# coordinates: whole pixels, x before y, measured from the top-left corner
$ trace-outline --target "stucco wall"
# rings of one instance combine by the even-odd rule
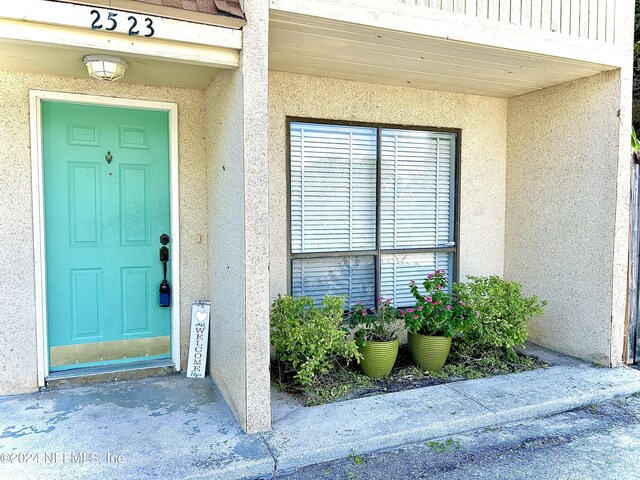
[[[461,129],[460,278],[464,279],[468,275],[503,275],[504,255],[506,148],[507,99],[503,99],[378,85],[272,71],[269,75],[270,141],[270,191],[269,204],[271,251],[270,256],[271,296],[287,292],[288,267],[287,258],[287,240],[289,233],[287,218],[287,173],[286,116],[292,116],[352,121],[453,128]]]
[[[211,309],[209,355],[209,369],[218,386],[241,424],[246,424],[246,346],[245,305],[246,299],[244,257],[244,195],[242,93],[242,82],[237,72],[218,73],[206,91],[207,154],[208,160],[210,245],[209,251],[210,287],[212,302]]]
[[[545,315],[530,322],[530,340],[562,352],[607,365],[619,363],[621,359],[625,316],[626,257],[628,233],[629,157],[628,144],[629,96],[621,91],[620,71],[613,71],[509,99],[508,112],[507,210],[505,275],[523,283],[526,293],[534,293],[549,301]],[[621,148],[621,134],[627,148]],[[621,100],[626,95],[628,104]]]
[[[208,298],[207,239],[206,165],[204,154],[204,92],[195,90],[152,87],[122,83],[109,83],[92,80],[8,72],[0,72],[0,143],[3,147],[3,154],[0,160],[0,199],[2,203],[0,253],[0,352],[0,395],[37,390],[35,300],[30,141],[29,89],[34,89],[172,102],[178,103],[181,261],[181,320],[182,361],[186,361],[191,305],[191,301]],[[195,237],[199,234],[203,234],[203,242],[198,244]]]
[[[267,48],[268,2],[264,0],[246,0],[243,5],[249,23],[243,30],[243,47],[240,70],[220,72],[206,90],[207,134],[207,150],[209,169],[210,235],[210,266],[212,313],[210,344],[210,371],[245,431],[249,433],[270,430],[271,424],[269,358],[269,292],[268,179]]]

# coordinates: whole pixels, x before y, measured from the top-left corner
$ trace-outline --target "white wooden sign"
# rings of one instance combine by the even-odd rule
[[[210,302],[199,301],[193,303],[192,310],[191,329],[187,373],[187,377],[198,378],[204,378],[207,360],[207,354],[210,308]]]

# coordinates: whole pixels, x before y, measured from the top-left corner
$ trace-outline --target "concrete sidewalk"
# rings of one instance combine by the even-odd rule
[[[550,415],[640,391],[640,371],[628,368],[606,369],[530,347],[529,351],[551,364],[550,368],[484,379],[458,382],[314,407],[302,407],[288,396],[273,392],[273,431],[262,435],[244,436],[211,380],[195,380],[177,376],[79,387],[0,399],[0,478],[98,478],[103,479],[188,478],[269,478],[278,473],[289,472],[299,467],[344,457],[352,453],[363,454],[429,439],[443,437],[515,421]]]

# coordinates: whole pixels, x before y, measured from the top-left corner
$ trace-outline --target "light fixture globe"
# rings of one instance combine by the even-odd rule
[[[87,69],[90,76],[99,80],[108,81],[114,81],[123,77],[128,64],[123,58],[107,55],[87,55],[83,57],[83,62]]]

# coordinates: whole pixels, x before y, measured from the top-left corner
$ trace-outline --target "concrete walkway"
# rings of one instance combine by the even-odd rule
[[[640,371],[628,368],[606,369],[530,347],[530,353],[536,353],[553,366],[547,369],[477,380],[464,381],[308,408],[302,407],[289,397],[274,392],[273,402],[274,424],[272,433],[244,436],[211,379],[197,380],[178,376],[85,386],[0,399],[0,478],[46,479],[50,478],[115,479],[178,478],[183,479],[270,478],[276,473],[289,472],[299,467],[344,457],[352,453],[363,454],[429,439],[443,437],[515,421],[546,416],[640,391]]]
[[[640,448],[640,396],[621,396],[606,402],[532,420],[526,420],[445,437],[433,442],[419,442],[367,455],[358,455],[301,468],[289,475],[279,475],[278,480],[334,480],[338,479],[377,480],[415,480],[419,479],[442,480],[611,480],[639,479],[638,464]]]

